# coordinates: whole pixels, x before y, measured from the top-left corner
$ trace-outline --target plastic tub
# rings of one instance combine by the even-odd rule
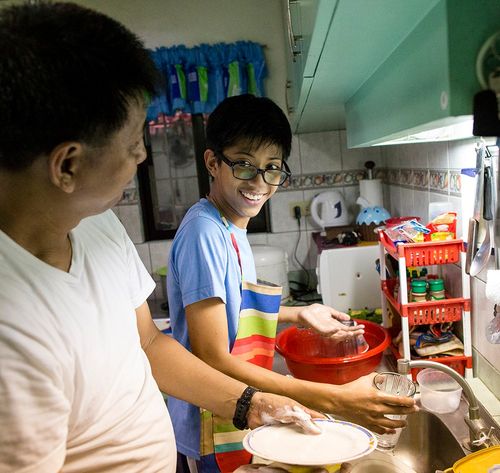
[[[472,453],[463,458],[459,459],[451,468],[446,469],[444,473],[471,473],[500,471],[500,446],[492,446],[477,452]]]
[[[421,405],[429,411],[436,413],[450,413],[455,411],[459,406],[462,390],[459,384],[449,375],[440,371],[430,368],[426,368],[417,374],[416,379],[420,387]]]
[[[288,368],[293,376],[306,380],[336,384],[343,384],[354,380],[375,370],[380,363],[384,350],[390,345],[390,336],[387,330],[378,324],[364,320],[355,319],[357,323],[365,325],[365,331],[364,336],[369,348],[365,353],[347,357],[329,357],[321,356],[324,351],[324,344],[328,340],[309,329],[299,329],[294,326],[285,329],[278,334],[276,340],[276,351],[284,358]]]

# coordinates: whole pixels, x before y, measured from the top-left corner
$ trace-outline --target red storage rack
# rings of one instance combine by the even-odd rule
[[[465,376],[465,368],[472,368],[472,362],[471,358],[465,356],[456,356],[428,357],[424,358],[425,360],[437,362],[444,364],[457,371],[460,375]],[[399,352],[397,348],[391,343],[390,349],[396,359],[402,358],[402,356]],[[412,379],[416,382],[416,377],[419,371],[420,371],[424,368],[413,368],[409,371],[411,371]]]
[[[384,232],[380,232],[380,240],[389,254],[396,259],[406,257],[406,266],[424,266],[457,263],[460,259],[460,253],[463,249],[464,245],[462,240],[452,240],[432,242],[399,244],[396,246],[388,238]]]
[[[470,300],[462,298],[448,298],[443,300],[419,302],[410,302],[406,304],[400,304],[394,297],[394,287],[398,280],[391,279],[382,281],[382,290],[393,306],[403,317],[408,317],[409,325],[419,325],[440,323],[447,322],[453,322],[461,320],[463,310],[470,311]]]
[[[385,262],[381,267],[381,274],[382,306],[385,316],[387,317],[387,302],[400,315],[403,334],[405,357],[410,359],[409,338],[409,326],[423,325],[447,322],[455,322],[464,321],[464,314],[467,314],[467,328],[464,332],[464,356],[437,356],[423,359],[439,362],[448,365],[462,375],[472,375],[472,364],[470,335],[470,289],[467,285],[467,297],[454,297],[450,298],[448,294],[446,299],[434,301],[408,302],[408,282],[405,277],[404,286],[405,290],[399,298],[394,296],[395,285],[401,281],[397,279],[385,279]],[[384,232],[379,232],[380,238],[381,257],[386,253],[399,262],[399,274],[406,274],[406,267],[440,265],[460,262],[465,250],[462,239],[434,242],[412,243],[401,243],[396,246],[388,238]],[[403,357],[392,343],[390,349],[396,358]],[[412,376],[414,380],[420,369],[411,369]],[[462,278],[466,277],[462,267]],[[383,321],[387,328],[387,318]]]

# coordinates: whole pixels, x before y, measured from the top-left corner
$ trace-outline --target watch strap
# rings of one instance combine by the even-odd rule
[[[248,428],[247,416],[251,401],[252,398],[255,393],[260,391],[260,390],[250,386],[248,386],[243,392],[236,404],[236,407],[233,419],[233,424],[237,429],[242,430]]]

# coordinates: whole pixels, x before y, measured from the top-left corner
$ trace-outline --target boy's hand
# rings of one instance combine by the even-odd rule
[[[341,323],[341,321],[350,320],[349,315],[322,304],[312,304],[312,305],[301,307],[297,315],[298,324],[314,330],[324,336],[333,338],[340,341],[344,339],[364,334],[364,325],[358,325],[349,327]]]

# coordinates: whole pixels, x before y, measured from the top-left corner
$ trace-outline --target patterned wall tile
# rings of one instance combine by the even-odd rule
[[[361,169],[356,170],[338,171],[323,173],[293,175],[278,191],[286,191],[305,190],[321,188],[336,187],[355,186],[359,184],[359,180],[366,178],[366,171]],[[375,176],[384,176],[384,172],[379,170]]]
[[[393,185],[399,185],[401,181],[400,176],[400,169],[396,168],[390,168],[388,169],[387,170],[387,183]]]
[[[413,181],[413,185],[416,189],[423,190],[428,190],[429,182],[429,170],[427,169],[413,169],[412,171]]]
[[[400,172],[400,185],[406,187],[411,187],[413,183],[412,178],[413,180],[413,174],[412,169],[401,169]]]
[[[431,191],[441,193],[448,194],[449,180],[449,171],[444,169],[438,170],[440,169],[431,169],[429,176],[429,187]]]
[[[461,175],[460,171],[452,170],[450,170],[449,181],[450,196],[451,195],[460,196],[461,194]]]

